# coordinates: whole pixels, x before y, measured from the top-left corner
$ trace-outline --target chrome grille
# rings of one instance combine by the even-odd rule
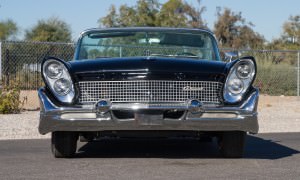
[[[198,99],[202,102],[207,103],[211,103],[220,104],[220,96],[223,83],[218,82],[196,81],[175,81],[153,80],[141,80],[139,81],[84,81],[77,83],[79,84],[80,94],[79,99],[80,103],[94,103],[102,99],[107,99],[112,102],[149,103],[155,103],[159,102],[163,103],[178,102],[184,102],[190,99]]]

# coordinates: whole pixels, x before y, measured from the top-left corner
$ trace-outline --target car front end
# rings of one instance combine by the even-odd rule
[[[181,132],[191,132],[195,134],[211,134],[220,138],[221,142],[220,147],[226,157],[241,157],[245,133],[258,133],[257,107],[259,92],[252,84],[256,75],[256,64],[253,57],[246,57],[227,63],[221,61],[215,39],[209,31],[196,29],[152,28],[119,28],[99,30],[93,29],[82,33],[76,51],[74,61],[66,62],[57,58],[50,57],[44,60],[42,66],[42,75],[46,86],[39,90],[39,97],[41,106],[39,130],[41,134],[52,132],[52,143],[56,157],[67,157],[74,154],[74,142],[80,136],[86,137],[90,140],[108,133],[117,135],[126,132],[132,136],[138,136],[142,132],[159,136],[164,133],[181,134]],[[231,146],[232,141],[236,141],[237,151],[229,152],[227,146]],[[72,145],[61,145],[65,137],[72,138]]]

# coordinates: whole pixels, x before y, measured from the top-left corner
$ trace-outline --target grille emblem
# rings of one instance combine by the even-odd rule
[[[203,91],[206,89],[203,87],[198,87],[186,86],[181,89],[184,91]]]

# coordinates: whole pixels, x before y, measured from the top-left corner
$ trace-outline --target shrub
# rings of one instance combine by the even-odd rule
[[[20,107],[21,105],[21,101],[19,100],[20,96],[20,89],[18,85],[14,84],[7,87],[5,87],[2,89],[0,89],[0,113],[3,114],[15,113],[19,113],[21,109]]]

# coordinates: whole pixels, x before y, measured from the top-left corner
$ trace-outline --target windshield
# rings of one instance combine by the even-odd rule
[[[139,31],[140,32],[131,31],[116,31],[108,32],[94,31],[86,34],[80,39],[77,55],[77,59],[91,59],[117,57],[138,57],[149,56],[168,57],[172,58],[177,57],[210,60],[218,60],[217,52],[217,48],[215,47],[214,40],[209,33],[200,31],[196,33],[179,32],[171,31],[149,31],[145,32]]]

